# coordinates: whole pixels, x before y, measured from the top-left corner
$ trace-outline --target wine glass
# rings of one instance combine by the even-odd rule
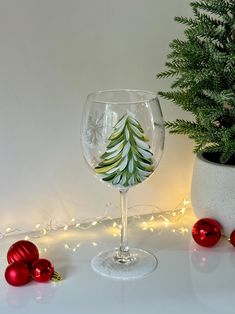
[[[119,190],[120,194],[121,220],[121,236],[119,248],[105,251],[100,253],[92,259],[91,264],[92,268],[97,272],[107,277],[119,279],[133,279],[140,278],[154,271],[158,263],[156,257],[149,252],[136,248],[129,248],[128,244],[127,227],[127,196],[128,190],[136,185],[141,183],[151,176],[159,163],[164,147],[164,125],[163,118],[159,102],[155,94],[147,91],[123,89],[121,90],[110,90],[94,92],[88,95],[83,111],[81,127],[81,140],[84,157],[87,163],[97,178],[101,181]]]

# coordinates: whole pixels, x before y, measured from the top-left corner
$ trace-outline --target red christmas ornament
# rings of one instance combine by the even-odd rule
[[[235,230],[233,230],[230,236],[230,240],[231,244],[235,247]]]
[[[198,220],[194,225],[192,229],[192,235],[196,243],[204,247],[211,247],[215,245],[219,240],[221,236],[221,227],[219,223],[215,220],[210,218],[204,218],[199,220]]]
[[[37,247],[32,242],[24,240],[20,240],[12,245],[9,249],[7,255],[7,259],[9,264],[14,263],[12,262],[20,261],[25,263],[29,265],[30,266],[36,261],[39,259],[39,253]]]
[[[28,265],[20,261],[16,261],[18,262],[14,262],[9,265],[8,266],[5,271],[5,278],[8,283],[14,286],[19,286],[24,285],[30,281],[30,271]]]
[[[60,275],[56,272],[54,272],[54,267],[50,261],[46,259],[39,259],[33,264],[31,274],[33,279],[38,282],[46,282],[50,280],[54,280],[56,281],[61,280],[61,279]]]

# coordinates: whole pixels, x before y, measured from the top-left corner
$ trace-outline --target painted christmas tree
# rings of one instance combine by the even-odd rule
[[[100,156],[101,161],[95,168],[95,172],[101,175],[103,180],[120,187],[127,188],[142,182],[154,171],[153,160],[153,154],[151,151],[149,143],[147,145],[148,139],[144,134],[144,132],[139,122],[128,114],[126,114],[120,119],[114,127],[113,131],[108,140],[110,141],[106,149],[105,153]]]

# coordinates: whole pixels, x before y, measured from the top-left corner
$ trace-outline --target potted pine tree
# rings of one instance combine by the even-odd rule
[[[182,40],[174,39],[170,44],[171,50],[167,57],[166,66],[167,70],[158,74],[158,78],[174,77],[175,81],[171,84],[171,91],[163,91],[158,94],[171,101],[183,109],[192,113],[193,117],[192,121],[178,120],[165,123],[171,133],[184,134],[195,141],[195,147],[196,159],[193,174],[191,194],[194,211],[198,217],[211,217],[218,220],[221,224],[225,234],[229,235],[235,227],[235,0],[201,0],[190,2],[193,13],[193,18],[175,17],[176,21],[186,26],[184,33],[186,37]]]

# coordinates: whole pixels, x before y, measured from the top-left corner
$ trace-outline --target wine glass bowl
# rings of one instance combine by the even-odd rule
[[[157,259],[149,253],[140,249],[129,249],[127,235],[127,193],[130,188],[145,181],[153,174],[161,158],[164,145],[164,124],[160,105],[156,95],[150,92],[137,90],[109,90],[96,92],[89,94],[84,107],[81,126],[81,140],[84,157],[88,165],[92,171],[99,180],[112,186],[118,189],[120,193],[122,225],[121,232],[121,241],[119,249],[112,250],[101,253],[92,260],[92,266],[94,270],[106,276],[121,279],[133,279],[142,277],[155,269],[157,265]]]

